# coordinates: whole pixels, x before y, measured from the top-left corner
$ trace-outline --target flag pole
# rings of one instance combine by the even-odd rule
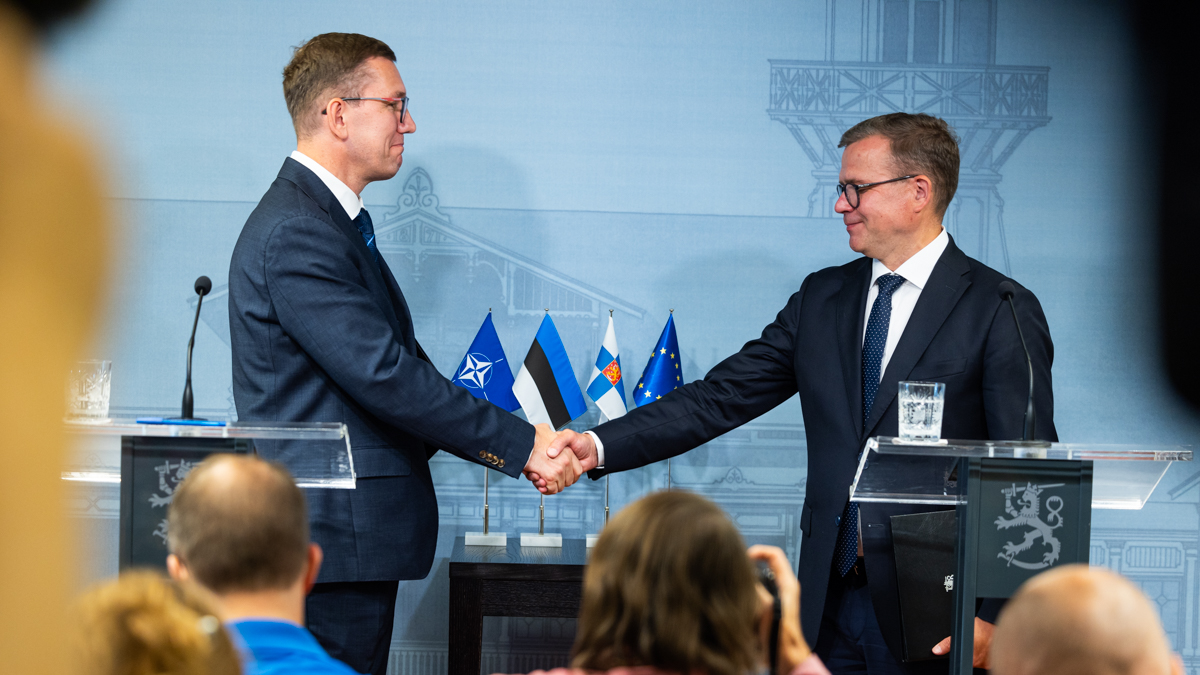
[[[484,466],[485,477],[484,484],[484,519],[483,534],[486,535],[489,533],[489,496],[488,492],[489,488],[489,470]]]
[[[484,489],[483,532],[466,532],[464,539],[465,546],[498,546],[502,547],[507,545],[507,533],[503,532],[495,533],[490,533],[489,478],[489,471],[487,467],[483,467],[484,473]]]
[[[609,518],[609,483],[611,476],[606,474],[605,493],[604,520],[604,524],[607,525]]]
[[[539,508],[539,526],[538,535],[543,537],[544,533],[544,495],[542,493]]]

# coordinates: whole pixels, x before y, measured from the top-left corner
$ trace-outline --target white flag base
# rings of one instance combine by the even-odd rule
[[[586,537],[586,548],[590,549],[595,546],[599,538],[600,534],[587,534]]]
[[[498,546],[503,547],[507,545],[507,533],[489,533],[487,534],[475,532],[468,532],[465,536],[465,545],[470,546]]]
[[[555,533],[537,534],[533,533],[521,533],[521,547],[545,547],[562,548],[562,538],[561,534]]]

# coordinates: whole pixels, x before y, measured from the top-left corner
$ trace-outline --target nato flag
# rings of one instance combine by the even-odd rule
[[[682,385],[681,357],[672,313],[669,318],[644,370],[643,374],[635,389],[633,398],[635,406],[641,406],[653,402]]]
[[[509,412],[521,407],[512,391],[514,380],[489,312],[468,351],[464,357],[453,378],[454,384],[465,388],[477,398],[485,399]]]

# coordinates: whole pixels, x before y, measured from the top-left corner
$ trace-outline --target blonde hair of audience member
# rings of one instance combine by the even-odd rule
[[[74,657],[78,672],[98,675],[241,675],[238,655],[228,635],[217,617],[216,604],[206,591],[195,584],[176,582],[152,571],[132,571],[89,592],[78,602]]]
[[[1103,568],[1090,568],[1085,565],[1068,565],[1038,575],[1023,584],[1001,613],[995,629],[991,651],[991,674],[1003,675],[1183,675],[1182,662],[1172,653],[1155,608],[1138,587],[1120,575]]]
[[[661,671],[715,675],[743,675],[756,671],[765,660],[759,632],[761,607],[755,571],[738,530],[718,506],[698,495],[679,491],[655,493],[626,507],[607,525],[592,554],[586,571],[572,666],[593,672],[623,667],[648,666]],[[791,577],[795,624],[791,641],[787,666],[781,656],[780,671],[785,673],[810,655],[798,626],[798,588]],[[790,569],[781,551],[771,550],[788,573]]]

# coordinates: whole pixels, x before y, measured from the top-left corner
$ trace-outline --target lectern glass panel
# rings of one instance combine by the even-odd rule
[[[1190,461],[1193,451],[1182,446],[1126,445],[1087,445],[1060,443],[1005,441],[986,442],[949,440],[943,443],[907,443],[894,437],[876,437],[867,441],[850,493],[852,501],[941,505],[945,506],[966,503],[967,497],[959,488],[957,471],[959,457],[1002,459],[1057,460],[1084,460],[1094,462],[1092,509],[1141,509],[1173,461]]]
[[[66,428],[74,436],[73,449],[62,476],[64,480],[97,483],[119,484],[121,480],[121,445],[123,437],[156,438],[187,438],[208,439],[214,448],[224,447],[221,441],[248,440],[252,449],[265,458],[282,462],[301,488],[355,489],[356,477],[348,432],[343,424],[285,423],[232,423],[226,426],[213,427],[161,424],[140,424],[130,420],[115,420],[105,424],[67,424]]]

